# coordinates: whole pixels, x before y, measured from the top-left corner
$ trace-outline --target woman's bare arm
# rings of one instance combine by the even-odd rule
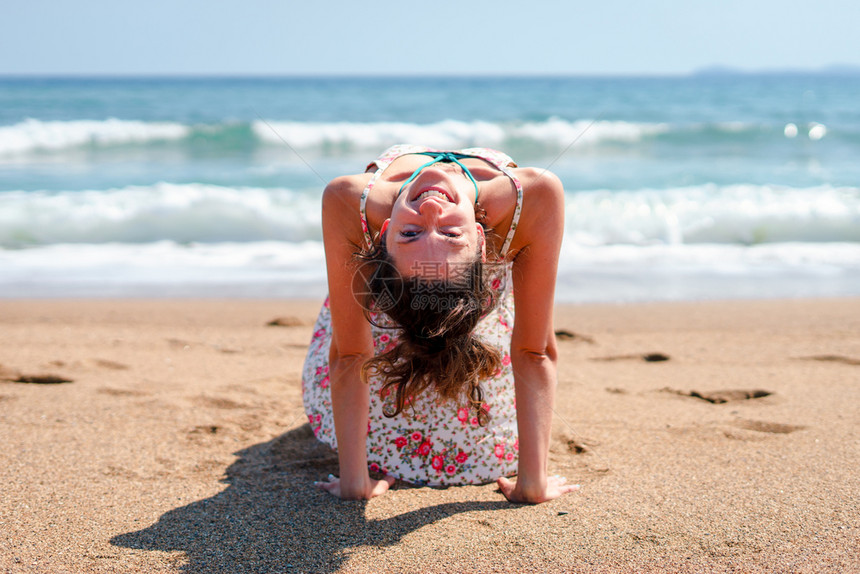
[[[511,357],[515,380],[519,442],[518,476],[516,482],[503,478],[499,478],[499,486],[506,497],[513,502],[540,503],[557,497],[576,488],[546,475],[557,375],[557,351],[553,325],[553,313],[556,276],[564,225],[564,200],[562,183],[552,173],[526,168],[519,175],[524,187],[524,203],[515,241],[516,255],[513,267],[513,282],[516,313],[511,345]]]
[[[320,487],[341,498],[350,499],[365,499],[384,493],[393,480],[375,481],[368,474],[366,449],[369,403],[369,388],[360,378],[361,365],[373,355],[373,344],[369,325],[353,293],[354,253],[363,240],[359,217],[358,198],[368,177],[359,175],[336,178],[328,185],[323,195],[323,229],[333,334],[330,355],[330,372],[332,404],[340,467],[340,477],[321,483]]]

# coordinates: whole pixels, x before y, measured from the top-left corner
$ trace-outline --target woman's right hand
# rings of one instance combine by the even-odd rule
[[[395,483],[395,479],[391,476],[385,475],[380,481],[369,477],[360,485],[346,485],[341,479],[330,474],[327,481],[314,482],[315,486],[343,500],[367,500],[383,494]]]

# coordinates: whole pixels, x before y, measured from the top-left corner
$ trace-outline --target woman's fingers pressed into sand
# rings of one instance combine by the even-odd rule
[[[346,492],[339,478],[329,473],[327,481],[314,482],[314,485],[323,490],[341,499],[370,499],[383,494],[388,491],[395,482],[393,477],[386,475],[380,480],[370,478],[364,488],[357,491],[350,488],[351,492]]]
[[[499,488],[504,496],[511,502],[518,503],[537,504],[555,499],[568,493],[578,490],[581,485],[570,485],[566,484],[567,479],[564,476],[554,475],[547,478],[546,488],[541,492],[533,492],[527,493],[522,490],[518,481],[514,481],[505,477],[500,477],[497,482]]]

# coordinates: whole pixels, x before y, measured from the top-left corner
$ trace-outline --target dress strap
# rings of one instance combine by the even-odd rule
[[[376,172],[374,172],[365,187],[360,198],[360,217],[362,230],[367,249],[371,250],[373,247],[373,241],[370,234],[366,211],[367,197],[385,168],[390,162],[389,162],[379,166]]]
[[[500,250],[500,256],[505,257],[514,237],[518,224],[521,213],[523,202],[523,188],[521,182],[514,174],[509,166],[505,165],[498,165],[498,168],[511,179],[515,187],[517,196],[515,207],[509,230]]]

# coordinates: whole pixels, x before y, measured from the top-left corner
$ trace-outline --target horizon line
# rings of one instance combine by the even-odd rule
[[[831,64],[814,68],[766,68],[751,70],[722,65],[703,66],[690,71],[674,72],[545,72],[429,72],[425,73],[405,72],[318,72],[136,72],[132,73],[120,72],[0,72],[0,78],[5,79],[283,79],[570,79],[574,78],[593,79],[715,77],[726,76],[785,75],[817,74],[822,75],[860,75],[860,64]]]

